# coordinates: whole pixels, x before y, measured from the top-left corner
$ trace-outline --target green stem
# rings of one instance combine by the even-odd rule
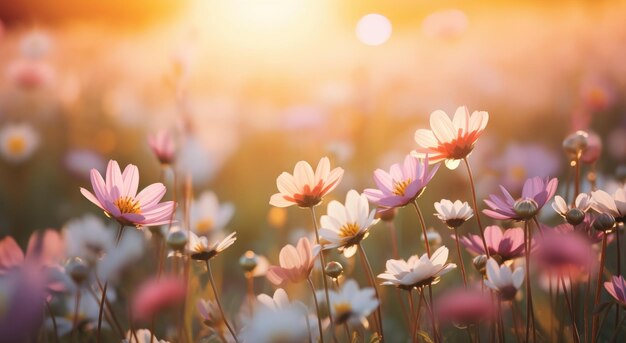
[[[479,232],[483,245],[487,257],[490,257],[490,253],[484,235],[484,231],[483,226],[480,219],[480,213],[478,209],[476,192],[475,187],[473,176],[467,157],[463,159],[469,178],[471,187],[472,195],[472,200],[474,215],[476,218],[479,230]]]
[[[108,280],[106,280],[104,285],[99,306],[99,311],[97,329],[97,342],[100,343],[101,341],[101,328],[104,308],[104,304],[108,287]],[[121,239],[124,229],[124,225],[122,224],[121,223],[117,234],[115,246],[117,246],[119,243]]]
[[[431,253],[427,235],[425,222],[421,211],[418,204],[417,205],[417,200],[414,200],[412,203],[415,209],[419,219],[422,230],[425,247],[427,254],[427,255],[430,259]]]
[[[234,331],[230,325],[224,312],[223,308],[219,299],[219,295],[213,278],[211,266],[209,260],[205,260],[211,286],[214,293],[215,299],[223,319],[225,324],[227,327],[236,343],[239,343],[237,336]]]
[[[379,304],[376,310],[376,314],[378,325],[378,329],[381,340],[383,340],[384,335],[383,334],[383,329],[381,309],[382,303],[381,305],[381,300],[375,281],[372,270],[371,265],[363,248],[360,242],[357,246],[363,262],[365,269],[367,275],[371,286],[375,291],[376,298],[378,299]]]

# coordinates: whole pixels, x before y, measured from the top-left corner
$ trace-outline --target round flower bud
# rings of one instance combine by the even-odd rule
[[[86,262],[82,258],[76,257],[69,260],[66,265],[66,272],[77,285],[81,284],[87,279],[90,272],[89,268]]]
[[[166,242],[167,242],[168,247],[176,251],[182,251],[187,243],[188,239],[186,232],[182,230],[176,230],[168,233]]]
[[[258,264],[258,256],[253,252],[254,251],[248,250],[240,257],[239,262],[240,265],[243,270],[247,273],[251,272],[255,269]]]
[[[605,213],[602,213],[595,217],[595,218],[592,225],[595,230],[606,232],[612,230],[615,224],[615,218],[609,214]]]
[[[585,213],[581,210],[577,208],[572,208],[567,211],[565,217],[566,221],[570,224],[575,226],[583,222],[585,218]]]
[[[533,218],[537,214],[538,210],[538,205],[534,200],[530,199],[519,199],[514,205],[514,210],[517,215],[523,220],[529,220]]]
[[[329,276],[334,279],[336,279],[343,274],[343,267],[339,262],[333,261],[329,261],[326,265],[324,269],[324,272]]]
[[[566,137],[563,142],[563,147],[567,154],[571,156],[572,158],[576,158],[582,154],[583,150],[587,147],[588,143],[588,133],[584,131],[580,130]]]
[[[393,221],[397,213],[397,209],[395,207],[393,208],[379,208],[376,213],[376,218],[380,218],[382,221],[389,222]]]
[[[588,136],[588,143],[582,154],[581,159],[582,162],[588,164],[592,164],[596,162],[600,158],[602,150],[602,143],[601,139],[596,133],[590,132]]]
[[[477,271],[483,275],[486,275],[486,264],[489,258],[485,255],[479,255],[475,257],[474,257],[472,262],[474,267]]]

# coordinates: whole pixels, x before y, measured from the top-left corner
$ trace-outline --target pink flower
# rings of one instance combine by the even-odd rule
[[[26,255],[24,253],[13,238],[9,236],[0,241],[0,275],[5,273],[14,268],[19,268],[26,262],[30,263],[37,266],[51,266],[58,265],[64,257],[64,244],[62,239],[58,232],[49,228],[43,232],[36,232],[32,234],[29,240]]]
[[[159,279],[152,279],[145,282],[137,289],[133,302],[133,315],[136,320],[148,320],[156,314],[164,310],[173,308],[183,303],[186,296],[186,286],[183,279],[172,276],[163,276]]]
[[[503,220],[509,219],[516,220],[527,220],[530,214],[534,215],[544,206],[546,202],[554,196],[559,181],[555,177],[549,180],[538,177],[534,177],[526,180],[523,187],[521,199],[515,200],[503,186],[500,187],[504,197],[500,197],[495,195],[490,195],[490,200],[483,200],[491,209],[486,209],[482,212],[491,218]],[[517,204],[521,201],[529,201],[533,203],[534,207],[534,213],[528,213],[525,215],[521,215],[516,208]]]
[[[277,185],[279,192],[271,196],[270,204],[277,207],[288,207],[294,204],[303,208],[312,207],[320,203],[323,197],[337,187],[343,176],[344,170],[339,167],[330,170],[330,163],[328,157],[322,157],[314,173],[311,166],[306,161],[299,161],[294,168],[293,175],[284,171],[277,179]]]
[[[430,172],[428,169],[429,160],[427,156],[422,160],[410,155],[407,155],[402,166],[399,164],[393,164],[388,173],[378,168],[374,173],[374,181],[376,182],[378,189],[365,189],[364,192],[371,202],[375,203],[378,206],[390,208],[395,207],[402,207],[413,201],[419,197],[438,169],[440,165],[436,165]]]
[[[468,109],[464,106],[460,106],[456,111],[452,121],[444,111],[438,110],[431,113],[430,119],[430,123],[432,130],[420,129],[415,132],[415,137],[418,147],[413,153],[416,157],[425,158],[428,154],[431,164],[445,160],[446,166],[450,169],[455,169],[458,165],[461,159],[466,158],[472,151],[476,142],[481,135],[488,122],[489,116],[487,112],[483,111],[475,111],[470,115]]]
[[[622,276],[612,276],[611,281],[604,282],[604,287],[611,296],[623,306],[626,306],[626,282]]]
[[[489,250],[489,256],[497,255],[501,257],[503,261],[510,260],[524,256],[525,252],[524,245],[524,233],[522,228],[511,228],[504,231],[497,225],[485,227],[484,234],[486,243]],[[480,236],[471,234],[468,236],[464,236],[459,238],[460,243],[465,246],[468,251],[481,255],[486,253]]]
[[[172,163],[174,159],[175,151],[176,147],[172,135],[166,130],[161,130],[155,134],[148,137],[148,143],[152,151],[157,158],[161,164],[168,165]]]
[[[435,311],[440,321],[449,322],[459,326],[465,326],[493,319],[495,314],[495,307],[489,293],[484,293],[479,290],[470,290],[458,289],[449,292],[440,297],[435,304]]]
[[[537,243],[536,247],[533,251],[533,257],[544,270],[548,270],[554,274],[559,275],[575,275],[578,273],[589,271],[590,267],[593,262],[593,254],[590,241],[585,235],[575,231],[565,233],[554,230],[544,230],[543,234],[537,238]]]
[[[91,170],[90,176],[94,194],[83,188],[80,189],[82,194],[90,201],[102,209],[106,215],[115,219],[122,225],[143,226],[156,226],[170,223],[175,206],[173,201],[159,203],[166,191],[165,186],[159,182],[150,185],[137,194],[139,178],[138,167],[129,164],[122,173],[117,161],[111,160],[108,164],[106,172],[106,182],[95,168]]]
[[[37,90],[45,87],[53,82],[55,75],[53,68],[46,61],[22,60],[17,60],[10,63],[7,69],[7,77],[18,87],[26,91]]]
[[[316,258],[320,251],[320,245],[312,245],[305,236],[298,241],[297,248],[289,244],[282,248],[279,255],[280,266],[270,266],[266,275],[269,281],[276,285],[281,285],[288,281],[290,282],[297,283],[307,279],[314,265]]]

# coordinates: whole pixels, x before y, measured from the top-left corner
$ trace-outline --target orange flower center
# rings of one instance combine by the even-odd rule
[[[25,151],[26,147],[26,143],[25,139],[21,136],[12,136],[14,137],[10,137],[7,143],[8,150],[11,154],[15,155],[19,155],[23,153]]]
[[[126,196],[124,197],[120,197],[116,200],[114,201],[114,205],[119,209],[122,214],[135,214],[140,213],[141,209],[139,205],[139,202],[135,199],[132,197]]]
[[[399,181],[394,181],[394,187],[392,191],[393,194],[400,196],[404,196],[406,191],[407,186],[413,181],[410,178],[405,180]]]
[[[350,304],[350,303],[345,302],[342,302],[334,304],[335,314],[335,321],[338,323],[344,323],[349,318],[352,313],[352,308]]]
[[[356,236],[359,232],[360,228],[356,223],[348,223],[344,225],[339,229],[339,236],[343,238],[348,238]]]
[[[207,233],[211,231],[214,227],[214,223],[212,219],[210,218],[205,218],[205,219],[198,221],[195,226],[196,232],[196,233],[201,234]]]
[[[447,159],[462,159],[466,157],[473,150],[475,142],[479,137],[480,133],[476,131],[474,131],[463,134],[459,131],[457,138],[456,138],[449,142],[440,142],[438,146],[434,148],[437,151]]]

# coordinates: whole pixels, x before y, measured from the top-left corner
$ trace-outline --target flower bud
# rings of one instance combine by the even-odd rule
[[[239,262],[240,265],[243,270],[247,273],[251,272],[255,269],[258,264],[258,257],[253,251],[249,250],[248,250],[240,257]]]
[[[537,214],[538,210],[538,205],[534,200],[530,199],[521,199],[516,202],[514,206],[514,210],[520,219],[525,220],[529,220],[533,218]]]
[[[600,138],[596,133],[590,132],[588,136],[587,145],[583,152],[581,156],[581,162],[588,164],[592,164],[596,162],[600,158],[602,150],[602,142]]]
[[[188,239],[186,232],[182,230],[173,230],[175,231],[170,231],[167,236],[167,240],[166,241],[169,248],[176,251],[182,251],[187,243]]]
[[[330,278],[336,279],[343,274],[343,267],[339,262],[333,261],[331,261],[326,264],[324,271]]]
[[[585,213],[581,210],[577,208],[572,208],[567,211],[565,217],[566,221],[570,224],[575,226],[583,222],[585,218]]]
[[[86,262],[82,259],[78,257],[70,259],[67,263],[65,268],[67,273],[75,283],[76,285],[80,285],[87,279],[90,272],[89,268]]]
[[[615,224],[615,218],[609,214],[605,213],[602,213],[595,217],[595,218],[592,225],[595,230],[600,231],[607,232],[613,229],[613,228]]]
[[[479,255],[475,257],[474,257],[472,262],[474,267],[477,271],[483,275],[487,274],[486,273],[486,264],[488,260],[487,256],[485,255]]]
[[[583,151],[588,145],[588,133],[581,130],[579,130],[574,133],[566,137],[563,142],[563,147],[567,154],[573,159],[578,158]]]

